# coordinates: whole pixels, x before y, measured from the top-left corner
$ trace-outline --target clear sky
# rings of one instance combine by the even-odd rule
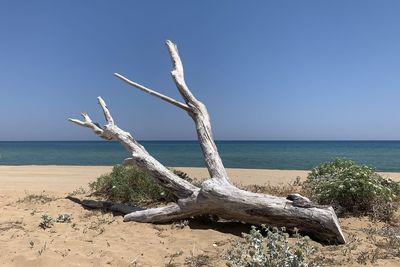
[[[67,122],[68,117],[79,117],[80,111],[86,111],[96,120],[104,122],[95,97],[100,95],[106,100],[118,125],[133,134],[137,139],[156,140],[196,139],[192,120],[183,112],[175,107],[134,89],[113,77],[112,73],[119,72],[134,80],[170,96],[180,99],[169,73],[171,66],[163,41],[170,39],[177,43],[185,68],[187,82],[193,93],[208,106],[216,139],[253,140],[285,140],[400,139],[400,1],[390,1],[184,1],[26,1],[10,0],[0,2],[0,140],[99,140],[90,131]]]

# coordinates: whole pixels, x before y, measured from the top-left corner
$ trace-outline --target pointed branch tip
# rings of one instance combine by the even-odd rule
[[[103,99],[99,96],[97,98],[100,105],[103,111],[105,119],[106,119],[107,123],[112,124],[114,124],[114,121],[109,110],[108,109],[107,105]]]
[[[68,118],[68,121],[76,124],[80,126],[85,126],[86,128],[86,123],[80,120],[76,119]]]

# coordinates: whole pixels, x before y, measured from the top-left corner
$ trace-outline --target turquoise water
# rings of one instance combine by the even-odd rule
[[[217,145],[226,167],[243,168],[276,169],[292,169],[307,170],[320,163],[336,157],[344,157],[352,159],[358,163],[363,163],[371,165],[382,171],[400,171],[400,141],[218,141]],[[0,165],[113,165],[121,162],[128,155],[118,142],[87,141],[73,142],[0,142]],[[142,141],[142,143],[151,154],[161,162],[169,166],[204,166],[200,148],[196,141]]]

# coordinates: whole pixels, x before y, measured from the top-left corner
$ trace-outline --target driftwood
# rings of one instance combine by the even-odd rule
[[[79,200],[81,199],[71,196],[67,196],[66,199],[68,199],[76,203],[81,205],[86,208],[91,209],[100,209],[105,211],[109,211],[121,214],[128,214],[133,212],[145,210],[137,207],[133,207],[125,204],[112,202],[113,201],[101,201],[89,199]]]
[[[210,120],[206,106],[195,97],[186,85],[183,66],[176,45],[168,40],[166,44],[173,64],[172,77],[184,101],[180,102],[130,80],[119,74],[115,73],[116,76],[130,85],[142,91],[159,98],[185,111],[194,121],[198,138],[209,174],[211,178],[203,182],[200,187],[195,186],[176,175],[150,155],[143,146],[134,139],[131,134],[119,128],[115,123],[107,106],[102,98],[98,96],[98,101],[103,111],[107,123],[102,128],[98,123],[94,123],[86,113],[82,113],[83,121],[72,119],[68,120],[82,126],[90,128],[100,137],[107,140],[118,140],[129,152],[131,157],[125,160],[124,164],[134,164],[148,171],[160,185],[177,197],[178,201],[164,207],[133,211],[124,216],[124,221],[129,221],[159,223],[172,221],[202,215],[214,215],[224,219],[239,221],[258,225],[265,224],[279,227],[296,228],[316,239],[326,243],[344,244],[345,240],[335,213],[332,207],[314,205],[308,199],[296,194],[285,198],[245,191],[237,188],[231,183],[223,164],[213,139]]]

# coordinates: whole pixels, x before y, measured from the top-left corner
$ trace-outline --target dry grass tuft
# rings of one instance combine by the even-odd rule
[[[46,195],[43,193],[39,194],[29,194],[24,197],[24,198],[17,200],[17,203],[29,203],[44,204],[57,200],[55,197]]]
[[[186,258],[185,261],[184,265],[188,267],[209,267],[213,266],[211,257],[207,255],[203,254],[202,254],[195,256],[193,255],[189,257]]]
[[[248,186],[237,185],[239,188],[248,191],[255,193],[259,193],[272,195],[277,196],[286,197],[290,194],[297,193],[307,196],[308,195],[307,193],[302,187],[303,184],[300,177],[296,177],[296,179],[292,182],[285,185],[275,185],[267,184],[262,186],[258,185],[246,185]]]

